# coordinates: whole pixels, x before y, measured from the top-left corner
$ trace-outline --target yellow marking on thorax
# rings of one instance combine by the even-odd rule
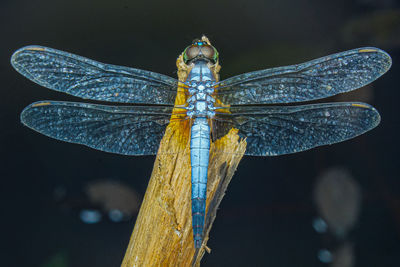
[[[36,107],[41,106],[51,105],[51,103],[49,102],[40,102],[42,103],[33,104],[32,107]]]

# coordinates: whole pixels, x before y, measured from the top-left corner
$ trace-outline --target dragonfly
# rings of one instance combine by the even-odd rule
[[[101,63],[81,56],[42,46],[27,46],[18,50],[12,55],[11,64],[21,74],[39,85],[85,99],[135,105],[107,105],[88,103],[56,101],[41,101],[30,104],[22,112],[20,117],[23,124],[36,131],[50,137],[67,142],[81,144],[98,150],[125,155],[156,155],[167,125],[172,122],[171,115],[178,114],[177,120],[190,120],[191,199],[193,236],[195,249],[202,247],[206,202],[207,174],[209,159],[210,143],[225,135],[232,128],[237,129],[240,137],[245,138],[247,143],[245,155],[256,156],[272,156],[300,152],[319,146],[336,143],[353,138],[370,130],[380,123],[380,115],[375,108],[365,103],[357,102],[344,102],[301,104],[302,102],[320,99],[351,91],[369,84],[388,71],[391,65],[391,58],[385,51],[372,47],[365,47],[334,54],[299,64],[244,73],[221,81],[213,69],[219,61],[219,53],[205,36],[192,42],[183,52],[183,62],[190,70],[185,81],[150,71]],[[183,88],[186,98],[185,105],[173,106],[178,92],[177,88]]]

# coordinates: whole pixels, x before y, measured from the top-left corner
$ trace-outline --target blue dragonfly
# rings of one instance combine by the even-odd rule
[[[58,101],[41,101],[30,104],[21,113],[21,122],[30,128],[50,137],[68,142],[82,144],[98,150],[125,155],[155,155],[167,125],[173,123],[171,115],[178,114],[182,120],[190,119],[190,146],[192,197],[192,223],[195,248],[201,248],[204,223],[210,142],[220,138],[233,128],[237,129],[240,136],[246,139],[247,145],[245,155],[258,156],[272,156],[304,151],[318,146],[336,143],[355,137],[377,126],[380,121],[380,115],[371,105],[358,102],[324,103],[301,105],[267,105],[304,102],[319,99],[354,90],[370,83],[385,73],[391,67],[391,58],[387,53],[377,48],[367,47],[346,51],[295,65],[249,72],[220,81],[211,67],[218,64],[219,54],[205,37],[196,40],[183,51],[183,62],[190,70],[186,79],[182,81],[160,74],[144,70],[106,64],[69,53],[41,46],[27,46],[16,51],[11,58],[12,65],[18,72],[39,85],[85,99],[134,104],[129,106],[95,104]],[[185,105],[173,107],[178,88],[182,88],[187,97]]]

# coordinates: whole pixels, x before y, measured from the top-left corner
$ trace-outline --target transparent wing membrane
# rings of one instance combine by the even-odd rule
[[[296,106],[274,106],[268,107],[253,106],[233,107],[230,109],[231,113],[222,113],[218,115],[218,119],[213,121],[213,128],[216,132],[214,136],[218,138],[224,135],[232,128],[237,128],[241,137],[246,138],[247,144],[246,155],[259,156],[269,156],[286,154],[298,152],[310,149],[314,147],[336,143],[355,137],[377,126],[381,120],[379,114],[372,106],[362,103],[351,102],[347,103],[331,103]]]
[[[149,106],[109,106],[92,104],[68,102],[44,101],[40,101],[32,104],[25,108],[21,114],[21,121],[30,128],[43,134],[56,139],[68,142],[82,144],[98,150],[125,155],[151,155],[156,154],[165,129],[169,122],[173,108],[171,107]]]
[[[391,57],[385,52],[376,48],[366,47],[339,53],[313,60],[305,63],[289,66],[262,70],[243,74],[229,78],[218,84],[216,97],[224,103],[232,105],[285,103],[307,101],[324,98],[356,89],[366,85],[375,80],[386,72],[391,67]]]
[[[379,113],[372,107],[363,103],[334,103],[294,106],[279,106],[265,107],[255,106],[231,107],[231,113],[220,113],[212,122],[214,141],[228,133],[230,129],[235,128],[239,130],[239,135],[247,141],[246,155],[261,156],[269,156],[293,153],[303,151],[318,146],[336,143],[355,137],[373,128],[379,124],[380,118]],[[186,122],[190,125],[190,120],[186,117],[170,119],[173,111],[173,107],[145,106],[110,106],[69,102],[41,101],[29,105],[21,114],[21,121],[30,128],[50,137],[67,142],[82,144],[98,150],[125,155],[155,155],[168,124]],[[180,153],[189,151],[176,150],[178,151],[159,151],[164,154]],[[219,150],[214,153],[235,153],[231,151]]]
[[[11,58],[11,63],[16,70],[29,79],[42,86],[58,91],[63,92],[86,99],[124,103],[173,104],[175,99],[178,82],[173,78],[153,72],[137,69],[113,65],[105,64],[76,55],[50,48],[39,46],[27,46],[16,51]]]
[[[186,104],[173,108],[177,90],[186,89],[192,85],[157,73],[143,70],[106,64],[54,49],[38,46],[27,46],[16,51],[11,58],[11,62],[15,69],[29,79],[48,88],[83,98],[110,102],[144,104],[132,106],[109,106],[83,103],[48,101],[36,102],[25,108],[21,115],[22,122],[29,127],[50,137],[68,142],[82,144],[98,150],[126,155],[143,155],[188,153],[191,120],[186,114]],[[308,101],[327,97],[353,90],[368,84],[384,74],[391,66],[391,57],[382,50],[366,47],[330,55],[301,64],[252,72],[239,75],[215,84],[217,104],[227,104],[227,107],[217,107],[215,117],[209,120],[213,139],[215,141],[227,134],[232,128],[238,129],[241,137],[246,138],[247,144],[246,154],[256,156],[278,155],[299,152],[318,146],[336,143],[355,137],[377,126],[380,120],[379,113],[372,107],[363,103],[334,103],[294,106],[265,106],[269,104]],[[174,124],[174,131],[168,133],[179,135],[179,147],[174,151],[158,151],[159,145],[168,124]],[[212,153],[236,153],[233,151],[212,151],[215,147],[211,146]]]

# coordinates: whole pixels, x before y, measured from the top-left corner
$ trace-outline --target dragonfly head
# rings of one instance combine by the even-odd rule
[[[193,41],[192,45],[189,46],[184,50],[183,57],[185,64],[187,64],[194,60],[199,59],[204,59],[213,63],[216,63],[218,60],[218,53],[216,49],[210,44],[203,40],[197,39]]]

